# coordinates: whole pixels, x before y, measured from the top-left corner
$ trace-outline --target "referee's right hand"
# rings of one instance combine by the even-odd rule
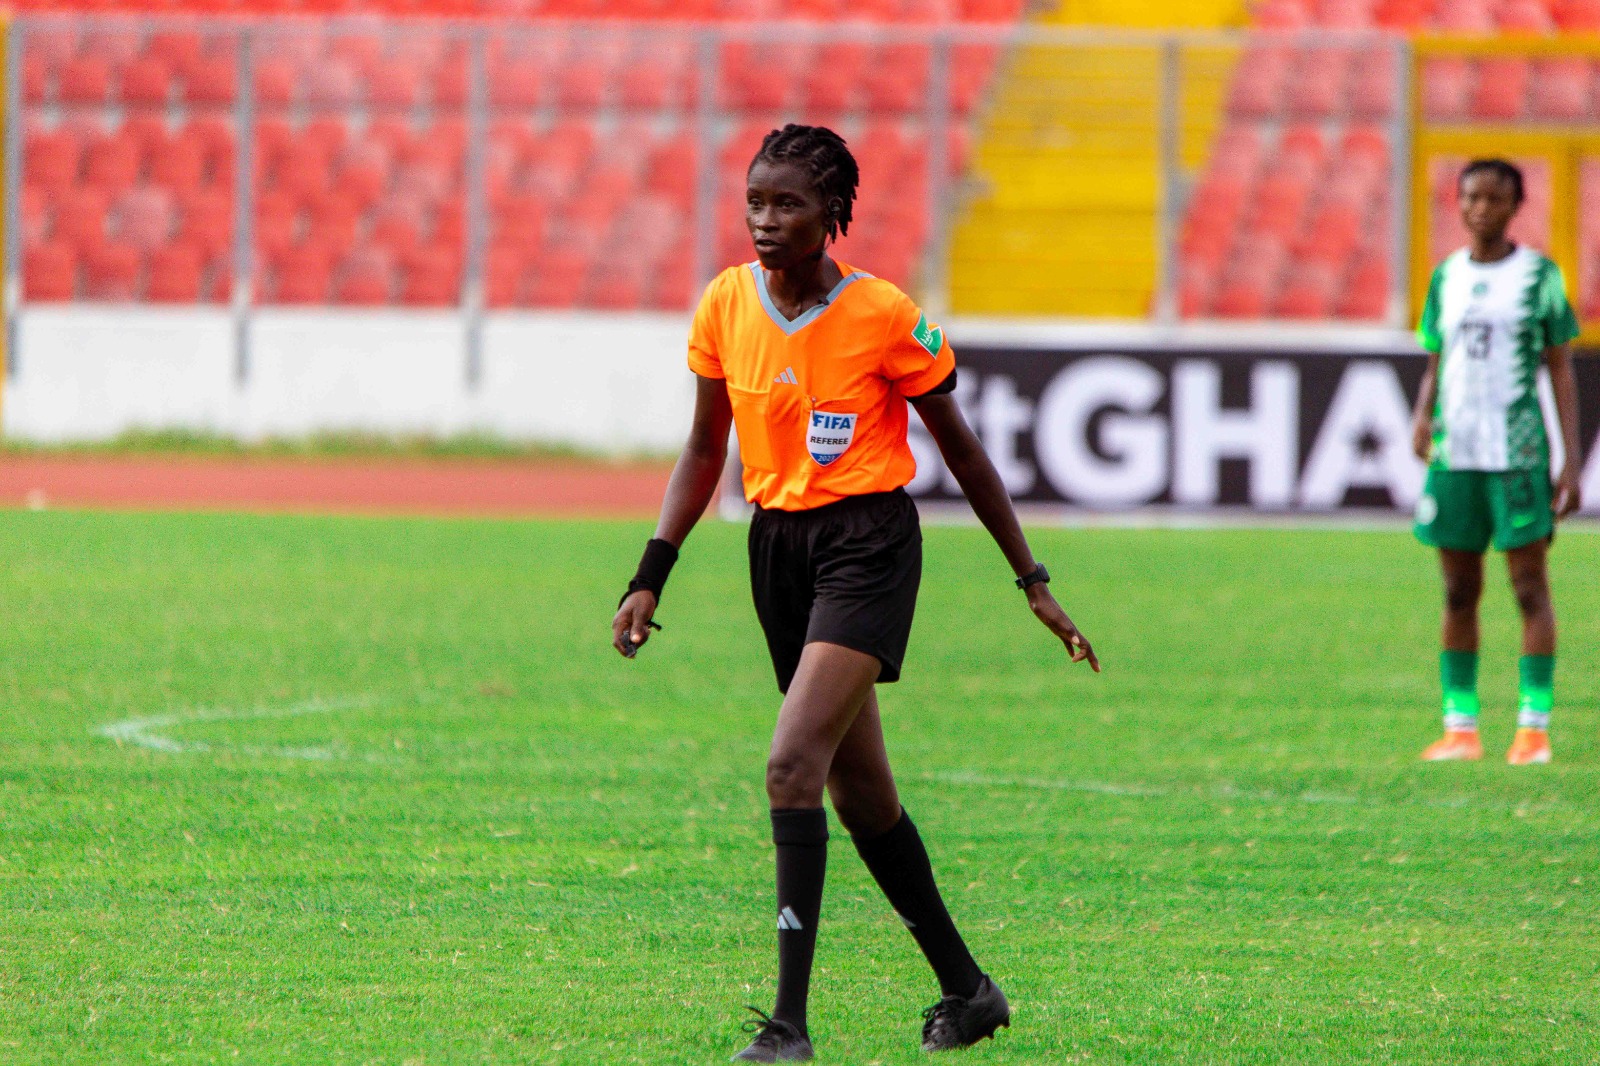
[[[613,646],[626,658],[633,658],[639,649],[649,638],[649,626],[658,603],[656,596],[647,589],[641,589],[628,595],[623,601],[613,619]]]

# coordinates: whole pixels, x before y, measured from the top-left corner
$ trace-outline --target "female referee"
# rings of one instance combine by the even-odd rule
[[[1444,260],[1434,271],[1419,326],[1419,341],[1431,355],[1414,413],[1414,450],[1430,466],[1416,516],[1415,536],[1439,551],[1445,587],[1441,664],[1445,734],[1421,754],[1428,761],[1475,760],[1483,756],[1477,726],[1478,607],[1482,592],[1484,551],[1491,545],[1505,553],[1522,624],[1518,726],[1506,759],[1514,765],[1550,762],[1549,726],[1557,632],[1545,564],[1556,521],[1580,508],[1577,392],[1568,343],[1579,333],[1559,268],[1548,257],[1508,239],[1506,230],[1525,197],[1520,169],[1501,159],[1470,161],[1459,176],[1460,212],[1471,243]],[[1566,459],[1552,492],[1549,446],[1535,380],[1541,361],[1548,366]]]
[[[711,500],[723,465],[730,420],[737,426],[746,497],[756,506],[748,541],[753,598],[783,697],[765,774],[777,864],[778,979],[774,1011],[746,1024],[755,1039],[734,1059],[759,1062],[810,1060],[806,1004],[823,889],[828,828],[822,804],[824,789],[861,857],[934,969],[943,997],[925,1012],[921,1044],[927,1051],[968,1046],[1010,1023],[1007,999],[971,956],[941,899],[923,843],[900,803],[888,761],[874,685],[899,679],[922,568],[917,509],[903,489],[916,469],[907,441],[907,400],[914,405],[975,510],[1008,560],[1035,616],[1064,642],[1073,660],[1099,665],[1090,645],[1053,598],[993,466],[953,400],[955,363],[944,336],[896,286],[833,260],[826,249],[851,223],[859,169],[842,139],[830,129],[792,124],[768,134],[747,173],[746,218],[758,261],[726,270],[709,285],[692,322],[688,362],[698,381],[691,435],[669,481],[658,526],[613,621],[613,645],[630,659],[644,642],[677,550]]]

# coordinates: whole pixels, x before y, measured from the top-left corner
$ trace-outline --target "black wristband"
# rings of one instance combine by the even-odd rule
[[[678,549],[664,539],[654,538],[648,542],[634,577],[628,584],[624,600],[635,591],[648,590],[659,600],[668,577],[679,556]]]
[[[1016,579],[1015,584],[1018,589],[1023,590],[1034,584],[1050,582],[1050,576],[1045,566],[1041,563],[1030,573]]]

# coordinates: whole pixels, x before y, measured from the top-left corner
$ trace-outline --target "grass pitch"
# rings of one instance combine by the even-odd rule
[[[739,1048],[742,1004],[771,1005],[774,936],[762,768],[776,697],[745,585],[741,528],[709,523],[693,536],[660,611],[667,629],[631,664],[607,648],[607,621],[648,529],[642,524],[550,524],[267,517],[0,513],[0,610],[0,1063],[716,1063]],[[1068,610],[1096,643],[1107,672],[1074,668],[1030,616],[980,529],[929,529],[927,574],[905,682],[883,691],[892,756],[957,921],[1015,1005],[1014,1026],[963,1063],[1576,1063],[1600,1060],[1599,902],[1600,601],[1594,536],[1564,533],[1552,558],[1562,633],[1552,767],[1506,768],[1515,686],[1515,623],[1497,559],[1486,614],[1482,688],[1489,759],[1478,765],[1418,765],[1414,754],[1435,735],[1437,581],[1429,555],[1400,533],[1035,531]],[[811,1019],[821,1062],[918,1063],[919,1010],[937,996],[924,964],[836,828]]]

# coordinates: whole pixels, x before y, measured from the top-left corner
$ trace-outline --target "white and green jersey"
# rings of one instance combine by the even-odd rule
[[[1548,441],[1536,387],[1536,375],[1546,349],[1572,340],[1579,332],[1558,265],[1542,254],[1522,244],[1504,259],[1490,263],[1473,262],[1466,248],[1451,254],[1433,273],[1417,334],[1424,348],[1440,354],[1433,428],[1433,466],[1446,469],[1498,471],[1549,466]]]

